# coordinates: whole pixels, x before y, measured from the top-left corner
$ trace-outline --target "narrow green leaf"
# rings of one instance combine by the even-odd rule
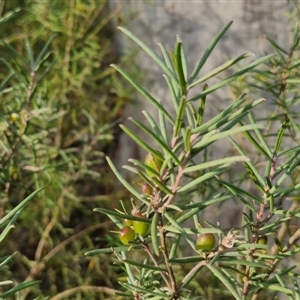
[[[274,150],[274,155],[277,155],[279,151],[281,144],[283,136],[285,131],[288,127],[289,125],[289,121],[285,121],[282,125],[279,131],[278,132],[276,139]]]
[[[151,235],[152,245],[154,252],[158,257],[159,255],[158,238],[158,230],[157,226],[158,224],[158,220],[159,214],[158,213],[155,213],[152,219],[151,228]]]
[[[184,97],[182,97],[180,101],[179,109],[177,117],[175,122],[174,131],[173,137],[178,137],[179,133],[183,123],[184,114],[186,106],[186,98]]]
[[[25,44],[28,56],[29,57],[30,67],[31,70],[35,70],[35,62],[34,57],[31,46],[30,45],[28,38],[26,36],[25,40]]]
[[[140,221],[142,222],[151,224],[151,220],[147,218],[141,218],[133,215],[120,213],[116,211],[111,210],[103,208],[94,208],[93,211],[102,213],[107,215],[111,215],[117,217],[117,218],[126,219],[124,218],[135,221]]]
[[[184,129],[183,139],[185,147],[185,149],[186,153],[190,153],[191,151],[191,145],[190,141],[191,137],[191,129],[190,127],[186,127],[185,131]]]
[[[242,189],[235,185],[230,183],[223,180],[217,176],[216,177],[216,181],[225,186],[232,188],[229,190],[233,190],[238,194],[242,194],[248,197],[254,201],[255,201],[261,204],[263,203],[261,199],[258,197],[254,195],[243,189]]]
[[[272,157],[272,152],[266,141],[264,137],[258,129],[254,129],[254,131],[256,134],[258,138],[258,139],[270,158]],[[256,123],[252,114],[250,110],[248,117],[250,121],[254,126]]]
[[[5,299],[6,298],[13,295],[22,290],[26,289],[30,287],[38,284],[42,282],[41,281],[35,280],[30,280],[32,281],[27,281],[23,283],[19,284],[11,289],[1,294],[0,297]]]
[[[196,186],[205,181],[225,171],[230,165],[231,164],[225,164],[221,166],[216,168],[215,170],[208,172],[201,176],[195,179],[183,186],[178,189],[178,193],[180,193],[188,190],[195,186]]]
[[[162,112],[173,125],[174,123],[174,121],[171,116],[159,102],[153,97],[140,85],[129,75],[127,73],[117,66],[112,64],[111,66],[119,72],[130,84],[134,87],[147,99],[153,104],[157,107],[158,110],[162,111]]]
[[[166,143],[158,137],[142,123],[132,118],[128,118],[136,125],[151,137],[169,154],[178,165],[180,165],[180,162],[177,157]],[[130,137],[136,141],[138,143],[147,151],[151,153],[153,152],[152,148],[145,142],[138,137],[128,128],[123,125],[119,125],[129,136],[129,131],[130,133]],[[153,155],[157,155],[157,153],[153,153]]]
[[[190,89],[197,85],[198,85],[203,82],[204,82],[222,72],[238,62],[253,55],[252,53],[245,53],[243,54],[238,56],[226,62],[205,75],[188,86],[188,89]]]
[[[156,271],[167,272],[167,270],[163,268],[157,267],[152,265],[139,263],[138,262],[127,259],[125,260],[124,261],[124,262],[129,264],[130,265],[131,265],[142,268]]]
[[[192,130],[192,134],[197,133],[199,133],[204,134],[213,130],[236,118],[250,109],[254,107],[264,101],[264,99],[259,99],[248,105],[234,112],[233,111],[244,103],[246,94],[243,94],[238,98],[228,107],[223,111],[215,117],[211,119],[207,122],[196,128]]]
[[[7,214],[0,220],[0,226],[2,225],[8,220],[16,213],[20,210],[35,196],[41,191],[45,188],[42,187],[33,192],[27,197],[19,204]]]
[[[285,59],[284,55],[288,56],[288,52],[286,51],[277,44],[271,39],[268,36],[267,39],[268,40],[272,47],[276,52],[279,56],[281,60],[282,63],[285,63],[286,59]]]
[[[247,66],[241,69],[241,70],[226,78],[220,82],[212,86],[206,90],[199,94],[195,96],[191,99],[188,101],[195,101],[206,95],[207,95],[213,92],[226,85],[230,82],[237,79],[239,77],[244,74],[248,72],[252,69],[261,64],[264,63],[274,56],[274,54],[271,54],[256,60]]]
[[[181,50],[181,59],[183,72],[185,81],[185,86],[188,80],[189,73],[188,68],[187,57],[184,46],[182,43]]]
[[[12,254],[6,257],[1,257],[2,262],[1,260],[0,264],[0,269],[4,266],[8,264],[17,254],[18,253],[17,251]]]
[[[191,263],[195,263],[200,262],[205,260],[202,256],[198,255],[199,256],[190,256],[189,258],[189,256],[181,258],[177,258],[169,259],[170,264],[171,263],[184,264]]]
[[[200,126],[202,123],[205,107],[206,100],[206,96],[204,96],[200,98],[200,104],[199,106],[197,119],[196,123],[196,127]],[[208,85],[206,83],[203,88],[203,92],[204,91],[208,89]],[[235,102],[236,106],[238,104],[240,103],[236,103],[238,100],[238,98]],[[219,117],[221,115],[220,113]]]
[[[159,113],[159,117],[160,131],[163,138],[166,144],[169,144],[168,131],[167,129],[165,117],[163,113],[159,110],[158,113]]]
[[[153,130],[155,135],[159,137],[161,139],[163,139],[163,137],[161,133],[161,131],[157,123],[156,122],[148,112],[144,111],[142,111],[142,112],[148,121]]]
[[[114,247],[98,249],[88,251],[83,254],[86,256],[98,255],[101,254],[112,253],[117,252],[115,253],[124,252],[122,251],[126,252],[130,251],[130,249],[136,245],[132,245],[130,246],[126,246]],[[141,248],[141,246],[137,246],[140,248]]]
[[[230,21],[229,23],[222,28],[208,46],[201,59],[193,71],[189,80],[189,83],[192,83],[197,76],[204,65],[208,58],[212,52],[214,48],[221,38],[232,24],[233,22],[234,21]]]
[[[43,48],[40,52],[36,60],[36,64],[37,68],[35,70],[36,72],[39,66],[40,66],[41,62],[44,58],[45,54],[53,40],[57,35],[56,33],[55,35],[54,35],[48,39],[48,40],[45,44]]]
[[[251,160],[245,156],[230,156],[232,157],[221,158],[223,159],[218,159],[199,164],[199,165],[188,167],[184,169],[184,173],[194,172],[197,171],[214,167],[220,165],[229,163],[242,162],[247,162]]]
[[[171,249],[169,253],[169,258],[170,260],[174,258],[176,254],[179,244],[181,236],[179,233],[178,235],[176,235],[171,247]]]
[[[174,219],[168,212],[164,212],[164,215],[167,219],[173,226],[175,228],[179,231],[179,232],[185,239],[190,245],[192,249],[196,251],[195,244],[194,246],[194,241],[192,239],[187,233]],[[166,228],[165,225],[164,228]]]
[[[248,162],[244,164],[247,170],[257,187],[263,192],[264,192],[265,181],[264,180],[259,173],[255,167],[252,163],[253,162]],[[229,137],[229,139],[234,146],[241,155],[245,155],[244,151],[243,150],[233,139]]]
[[[141,195],[125,180],[116,168],[111,160],[107,155],[106,158],[106,159],[109,165],[113,172],[116,176],[118,179],[129,192],[133,194],[136,198],[141,199]]]
[[[171,95],[171,100],[172,98],[174,109],[175,107],[176,114],[178,114],[180,100],[181,98],[179,94],[179,88],[174,87],[170,78],[165,75],[163,75],[166,81]]]
[[[166,50],[162,44],[160,43],[158,43],[158,45],[160,48],[164,58],[166,65],[174,75],[175,77],[175,71],[171,60]]]
[[[243,300],[240,296],[236,288],[237,288],[230,279],[230,278],[227,277],[222,270],[222,269],[214,267],[214,266],[208,264],[207,266],[211,271],[225,286],[232,295],[236,300]]]
[[[178,35],[177,38],[177,42],[175,48],[175,63],[176,71],[179,81],[179,83],[181,91],[181,95],[185,95],[186,93],[186,83],[183,69],[182,60],[182,42],[179,37]]]
[[[157,55],[147,46],[138,38],[129,31],[126,29],[122,27],[118,27],[118,29],[122,31],[124,33],[130,38],[134,41],[154,60],[169,77],[176,82],[178,81],[172,72]]]

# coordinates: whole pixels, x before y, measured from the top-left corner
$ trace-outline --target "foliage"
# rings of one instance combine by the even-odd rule
[[[289,299],[300,299],[296,259],[299,249],[300,230],[297,225],[300,217],[298,195],[300,186],[298,178],[299,152],[299,116],[295,109],[299,102],[299,59],[296,53],[299,48],[299,25],[295,25],[290,50],[285,50],[270,40],[275,53],[257,59],[241,68],[237,67],[239,62],[249,57],[249,52],[229,60],[209,73],[199,77],[199,73],[218,42],[231,25],[230,22],[218,33],[192,71],[188,70],[186,55],[181,39],[177,39],[174,52],[168,52],[161,44],[162,59],[136,36],[124,28],[118,28],[142,48],[164,72],[175,114],[166,109],[165,105],[146,90],[132,76],[117,65],[111,65],[148,101],[157,108],[157,120],[147,112],[143,112],[147,124],[131,117],[133,124],[153,141],[152,146],[127,126],[121,125],[122,130],[148,153],[144,162],[132,159],[123,167],[140,178],[142,182],[151,187],[144,194],[122,176],[108,156],[107,161],[118,179],[132,195],[131,207],[123,200],[114,211],[100,207],[94,210],[108,216],[121,231],[125,219],[148,223],[151,227],[147,234],[137,234],[132,244],[92,250],[85,254],[90,255],[113,253],[119,265],[123,268],[127,276],[126,280],[120,281],[119,298],[150,299],[215,299],[264,299],[266,292],[270,300],[283,294]],[[243,205],[240,228],[222,228],[222,219],[215,223],[208,219],[199,219],[199,215],[215,204],[222,205],[231,198]],[[206,98],[228,84],[237,96],[231,104],[210,120],[204,122]],[[242,92],[246,89],[258,89],[271,93],[274,109],[263,117],[255,115],[263,110],[264,98],[254,99]],[[214,143],[222,139],[230,140],[236,155],[219,158],[210,158],[208,154]],[[209,251],[198,251],[196,243],[197,237],[205,233],[215,234],[217,245],[211,249],[212,241],[207,243]],[[206,82],[232,67],[236,69],[210,87]],[[234,163],[243,163],[244,171],[236,176]],[[213,284],[204,289],[207,273],[211,276]],[[238,143],[241,135],[247,143]],[[213,295],[206,293],[214,289]],[[196,90],[200,84],[203,90]],[[171,132],[166,129],[172,127]]]
[[[111,269],[109,260],[100,266],[99,258],[85,258],[81,253],[104,242],[98,238],[109,224],[91,212],[96,203],[103,205],[110,199],[111,181],[104,164],[104,153],[109,153],[115,131],[115,123],[119,118],[123,106],[128,100],[131,91],[120,85],[115,72],[107,66],[118,57],[114,52],[110,20],[119,13],[119,8],[108,13],[106,1],[40,1],[15,1],[1,1],[0,8],[1,17],[0,24],[1,51],[0,72],[0,91],[1,95],[0,110],[0,200],[0,221],[5,220],[14,207],[19,207],[22,200],[35,191],[40,191],[20,214],[18,209],[4,231],[11,229],[11,223],[16,222],[17,226],[6,240],[1,242],[1,256],[10,264],[1,269],[1,280],[12,279],[0,285],[0,293],[4,299],[8,290],[19,283],[41,280],[39,284],[17,293],[17,299],[28,299],[50,297],[54,299],[70,298],[87,299],[97,293],[101,300],[113,291],[115,269]]]

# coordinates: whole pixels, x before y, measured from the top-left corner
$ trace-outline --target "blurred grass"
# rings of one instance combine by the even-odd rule
[[[115,126],[122,117],[124,105],[128,102],[132,91],[120,82],[113,69],[109,68],[110,63],[120,60],[114,42],[114,30],[111,23],[112,18],[121,16],[119,6],[113,11],[109,11],[107,1],[63,1],[59,0],[43,1],[18,0],[18,1],[0,1],[0,16],[3,21],[0,27],[0,55],[3,59],[0,64],[0,80],[4,85],[1,90],[0,112],[1,158],[0,192],[2,213],[16,205],[32,191],[41,186],[46,188],[27,207],[22,213],[19,223],[3,246],[0,255],[7,255],[16,251],[20,252],[9,266],[1,270],[1,277],[13,279],[16,283],[31,279],[41,280],[40,284],[20,294],[20,299],[29,299],[49,297],[53,299],[107,299],[107,295],[117,286],[118,274],[122,274],[122,270],[111,265],[110,257],[104,256],[87,258],[82,254],[89,249],[107,245],[111,242],[105,235],[111,223],[92,211],[95,206],[112,207],[119,196],[113,195],[112,184],[115,180],[108,170],[103,158],[105,154],[113,155],[117,146],[118,128]],[[41,71],[34,73],[30,68],[30,58],[29,43],[34,58],[38,57],[44,46],[52,38],[51,51]],[[14,68],[16,74],[4,83],[9,73],[6,61]],[[49,73],[39,82],[40,77],[51,65],[52,61],[56,61]],[[30,83],[38,85],[29,98]],[[17,54],[12,51],[10,47],[15,47]],[[13,113],[18,120],[12,121]],[[12,12],[16,13],[8,18]]]

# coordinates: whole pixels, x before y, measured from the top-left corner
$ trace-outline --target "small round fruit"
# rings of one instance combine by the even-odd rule
[[[259,236],[257,242],[258,244],[265,245],[267,244],[268,239],[266,235],[262,235],[264,236]]]
[[[125,227],[121,229],[119,237],[121,242],[125,245],[129,245],[134,242],[135,238],[135,234],[132,228],[128,227]]]
[[[133,225],[134,231],[138,234],[143,235],[147,233],[149,229],[150,225],[150,224],[145,222],[133,220]],[[141,213],[137,213],[137,214],[134,215],[141,218],[145,218],[144,217]]]
[[[125,218],[123,222],[125,226],[129,227],[133,225],[133,224],[132,220],[126,219]]]
[[[19,119],[19,115],[16,113],[12,113],[10,117],[11,121],[14,123],[16,123]]]
[[[208,252],[212,250],[214,248],[215,244],[215,238],[213,234],[209,233],[204,233],[206,234],[201,234],[198,238],[196,242],[196,246],[197,250],[199,250],[203,252]]]
[[[153,190],[153,188],[147,183],[143,183],[142,188],[143,193],[146,195],[150,196],[152,194]]]
[[[158,156],[154,156],[153,154],[149,153],[148,153],[145,158],[145,159],[144,163],[152,169],[159,173],[162,165],[163,164],[163,160]],[[146,169],[146,174],[147,172],[148,176],[153,177],[157,176],[156,173],[155,173],[150,170]]]

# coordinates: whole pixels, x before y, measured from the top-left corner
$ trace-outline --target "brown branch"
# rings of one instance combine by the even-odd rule
[[[75,294],[75,293],[79,292],[88,293],[86,292],[91,292],[104,293],[112,296],[119,291],[111,288],[106,287],[90,286],[82,286],[78,287],[72,288],[58,294],[50,299],[51,300],[56,300],[65,299],[65,298]]]
[[[149,248],[147,244],[143,244],[144,249],[149,256],[152,261],[156,267],[159,267],[159,265],[157,261],[152,253]],[[172,288],[167,278],[163,272],[161,271],[160,270],[160,274],[164,281],[168,287],[171,292]]]

